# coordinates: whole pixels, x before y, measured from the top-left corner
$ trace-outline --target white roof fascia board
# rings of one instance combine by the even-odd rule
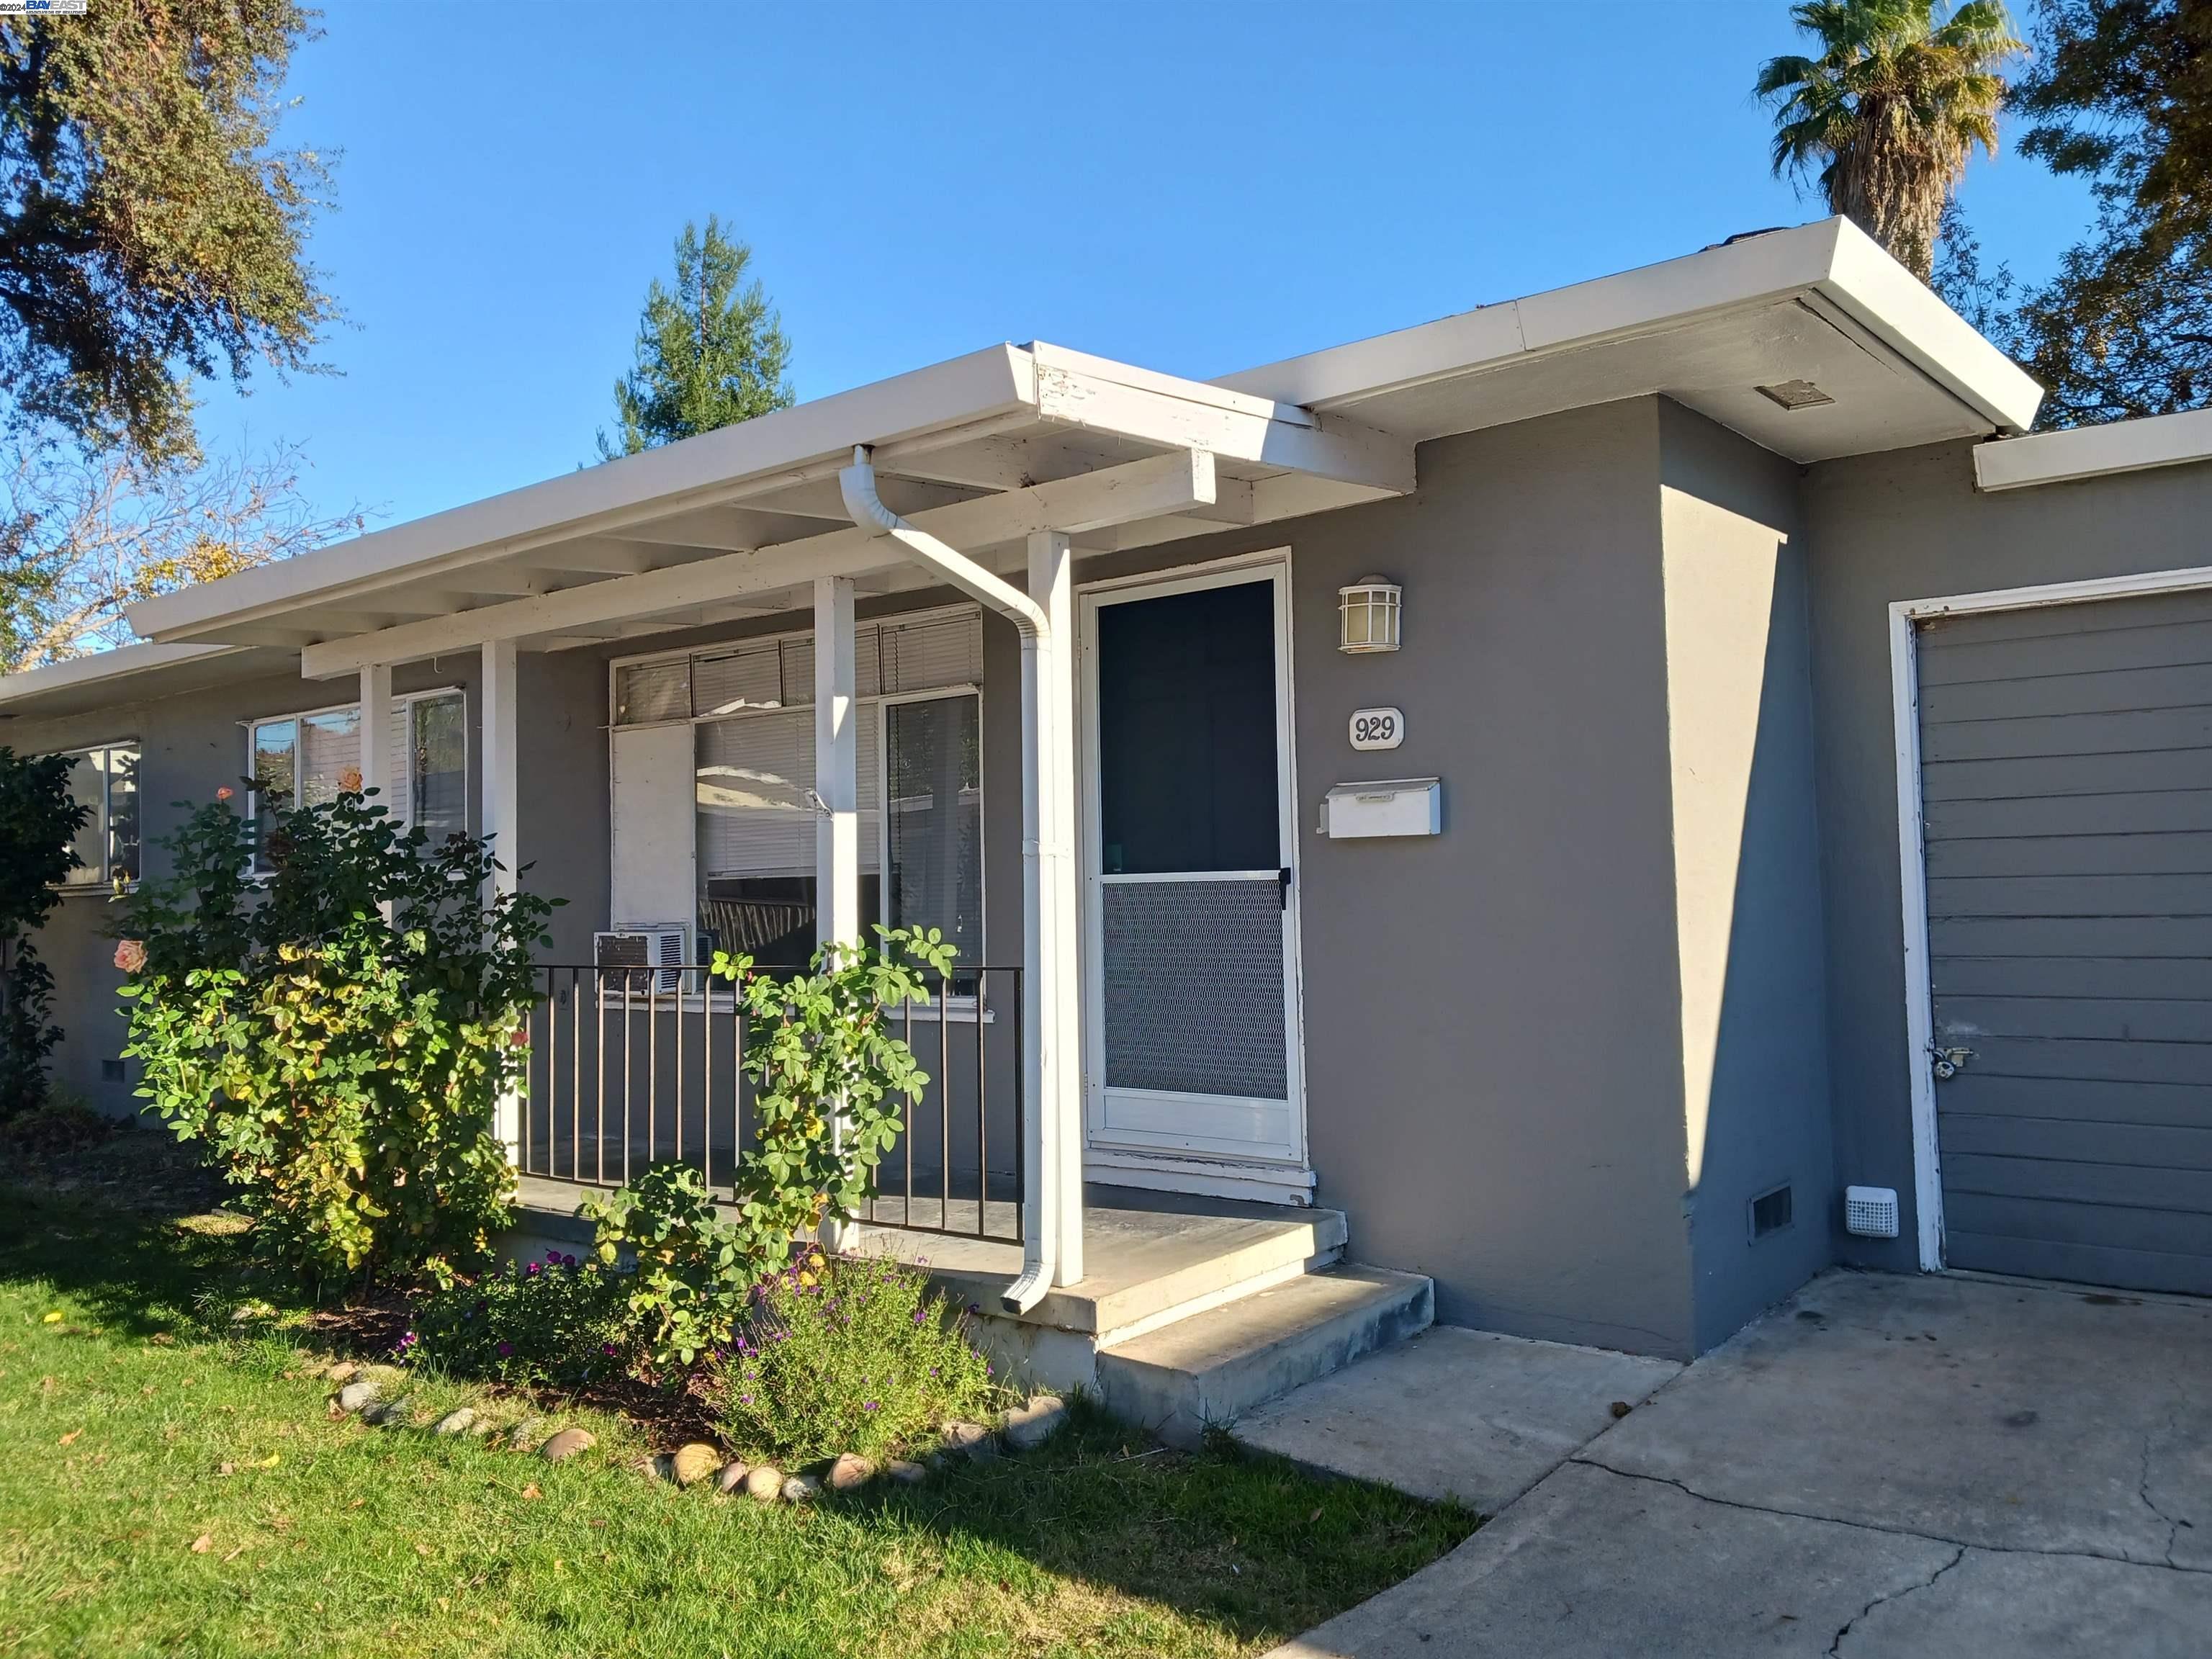
[[[2212,408],[2018,437],[1978,446],[1973,452],[1978,487],[1986,492],[2066,482],[2212,459]]]
[[[2039,385],[1847,218],[1826,222],[1838,228],[1832,271],[1820,285],[1821,292],[1887,345],[2002,432],[2025,433],[2032,425],[2044,393]]]
[[[1659,264],[1509,301],[1230,375],[1218,384],[1324,410],[1558,349],[1674,325],[1693,315],[1804,289],[1821,282],[1832,267],[1836,241],[1833,220],[1766,234]]]
[[[1003,344],[635,455],[574,471],[133,606],[128,613],[134,629],[158,640],[174,640],[215,623],[247,621],[308,600],[340,598],[385,580],[432,574],[449,555],[479,559],[504,556],[536,538],[552,539],[606,527],[625,514],[658,514],[711,502],[720,493],[758,481],[763,489],[809,480],[816,471],[845,465],[855,441],[886,445],[1014,415],[1032,417],[1036,398],[1034,365],[1027,351]]]
[[[2040,387],[1854,225],[1839,216],[1798,228],[1767,232],[1641,269],[1572,285],[1224,377],[1217,384],[1317,409],[1355,408],[1365,398],[1554,353],[1672,328],[1698,317],[1805,293],[1819,294],[1999,429],[2023,430],[2040,398]]]
[[[204,644],[167,644],[139,642],[92,653],[0,677],[0,713],[12,713],[8,705],[33,701],[49,694],[103,683],[119,683],[183,665],[249,652],[252,647],[237,645]]]

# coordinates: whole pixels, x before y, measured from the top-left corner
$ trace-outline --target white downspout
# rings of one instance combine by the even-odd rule
[[[892,511],[880,501],[866,446],[855,446],[853,462],[838,474],[843,501],[856,526],[896,541],[911,556],[959,590],[1012,619],[1019,633],[1024,753],[1022,817],[1024,938],[1023,1107],[1028,1145],[1023,1273],[1001,1296],[1006,1312],[1026,1313],[1042,1301],[1061,1270],[1061,1156],[1057,1067],[1073,1060],[1060,1052],[1060,1021],[1051,1022],[1055,1040],[1047,1046],[1047,1014],[1072,988],[1058,985],[1058,928],[1048,917],[1047,896],[1056,890],[1049,864],[1069,858],[1071,806],[1052,811],[1041,780],[1044,740],[1070,741],[1069,710],[1058,707],[1053,690],[1066,679],[1054,660],[1065,644],[1057,639],[1047,612],[1034,599]],[[1080,1261],[1066,1264],[1079,1277]]]

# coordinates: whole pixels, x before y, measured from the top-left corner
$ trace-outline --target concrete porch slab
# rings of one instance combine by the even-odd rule
[[[1099,1343],[1133,1334],[1168,1320],[1332,1262],[1342,1253],[1347,1232],[1342,1212],[1322,1209],[1224,1205],[1194,1198],[1187,1209],[1087,1206],[1085,1217],[1085,1277],[1079,1284],[1050,1291],[1023,1322],[1074,1332]],[[975,1202],[955,1198],[947,1207],[933,1200],[916,1203],[916,1221],[934,1225],[941,1218],[956,1231],[940,1234],[864,1223],[857,1231],[856,1248],[926,1264],[949,1296],[997,1316],[1001,1293],[1021,1274],[1023,1253],[1019,1244],[959,1234],[975,1224]],[[592,1235],[574,1212],[589,1188],[525,1176],[514,1241],[542,1248],[548,1242],[572,1249]],[[1012,1208],[994,1203],[988,1222],[996,1231],[1012,1231]],[[898,1219],[898,1199],[878,1200],[878,1218]]]
[[[1387,1348],[1248,1413],[1234,1427],[1237,1439],[1316,1470],[1384,1484],[1434,1502],[1451,1498],[1485,1515],[1495,1515],[1612,1425],[1613,1402],[1636,1407],[1680,1371],[1675,1362],[1439,1326]]]

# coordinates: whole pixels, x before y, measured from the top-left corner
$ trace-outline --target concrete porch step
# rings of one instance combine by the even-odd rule
[[[1018,1322],[1075,1334],[1101,1347],[1194,1316],[1337,1261],[1348,1236],[1344,1215],[1333,1210],[1272,1208],[1267,1213],[1222,1215],[1091,1206],[1085,1212],[1085,1276],[1077,1284],[1054,1288]],[[864,1224],[858,1231],[858,1247],[922,1262],[948,1294],[993,1317],[1002,1316],[1001,1294],[1020,1274],[1024,1253],[1018,1245]]]
[[[1427,1328],[1433,1320],[1433,1285],[1426,1277],[1362,1267],[1343,1267],[1287,1279],[1100,1349],[1096,1358],[1096,1387],[1107,1408],[1178,1446],[1195,1445],[1208,1425],[1228,1424],[1247,1411],[1339,1370],[1361,1357]]]

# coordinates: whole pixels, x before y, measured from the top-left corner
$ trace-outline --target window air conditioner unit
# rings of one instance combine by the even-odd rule
[[[689,923],[637,925],[594,934],[594,963],[601,971],[601,993],[620,995],[626,988],[634,995],[674,994],[683,990],[685,971],[692,966]]]

